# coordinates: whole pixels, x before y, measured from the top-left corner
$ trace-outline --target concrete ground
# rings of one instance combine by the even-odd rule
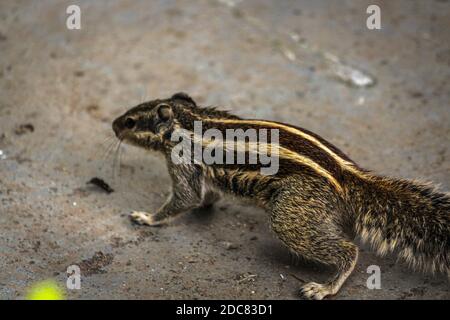
[[[50,278],[65,284],[67,267],[76,264],[82,269],[81,290],[67,290],[67,298],[100,299],[216,298],[221,299],[296,299],[302,280],[322,281],[331,271],[304,264],[294,266],[288,253],[270,231],[267,216],[258,210],[223,199],[212,211],[188,214],[167,227],[153,228],[132,225],[127,217],[131,210],[155,211],[162,203],[169,190],[170,181],[163,162],[158,156],[127,146],[122,147],[121,163],[114,162],[114,151],[105,157],[105,139],[112,136],[111,121],[128,108],[147,99],[166,97],[177,91],[189,92],[200,104],[223,106],[242,116],[277,120],[302,126],[318,133],[341,148],[362,166],[384,174],[408,178],[423,178],[441,184],[443,190],[450,190],[450,5],[447,1],[270,1],[266,0],[175,1],[4,1],[0,4],[0,299],[23,299],[27,288],[37,281]],[[449,284],[445,276],[415,274],[393,257],[379,258],[368,248],[363,248],[355,271],[335,299],[450,299]],[[366,6],[375,3],[381,7],[382,30],[366,29]],[[81,30],[67,30],[66,25],[66,6],[75,3],[81,6]],[[379,265],[381,269],[381,290],[369,290],[366,286],[368,265]],[[85,183],[95,176],[105,179],[115,190],[111,195]],[[348,80],[347,72],[359,77]]]

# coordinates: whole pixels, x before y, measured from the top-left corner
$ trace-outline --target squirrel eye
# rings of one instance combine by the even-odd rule
[[[128,118],[126,119],[124,124],[127,129],[133,129],[136,123],[135,120],[132,119],[132,118]]]

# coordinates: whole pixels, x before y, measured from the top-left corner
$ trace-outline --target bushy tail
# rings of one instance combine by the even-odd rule
[[[359,181],[354,197],[356,206],[356,230],[363,240],[369,242],[381,254],[394,251],[412,267],[419,270],[433,272],[443,272],[450,276],[450,195],[438,191],[433,186],[413,181],[379,177],[374,177],[363,181]]]

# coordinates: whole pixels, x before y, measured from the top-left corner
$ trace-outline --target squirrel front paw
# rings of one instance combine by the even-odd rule
[[[165,220],[158,219],[157,214],[153,214],[140,211],[133,211],[130,215],[130,219],[134,222],[141,225],[156,226],[158,226],[165,223]]]

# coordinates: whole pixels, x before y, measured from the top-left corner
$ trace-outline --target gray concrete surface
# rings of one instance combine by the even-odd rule
[[[292,264],[288,253],[270,231],[266,215],[259,210],[224,200],[213,211],[189,214],[163,229],[132,226],[126,215],[132,210],[155,210],[162,204],[169,189],[169,180],[164,164],[158,156],[127,146],[123,146],[120,169],[113,175],[114,154],[104,158],[105,138],[112,136],[111,121],[129,107],[148,99],[167,96],[181,90],[189,93],[202,104],[224,106],[240,115],[284,121],[313,130],[340,147],[362,166],[380,173],[409,178],[422,178],[440,183],[445,190],[450,190],[450,3],[446,1],[211,1],[4,1],[0,2],[0,151],[0,276],[0,299],[21,299],[32,282],[52,278],[64,285],[68,265],[82,265],[82,289],[67,292],[67,298],[218,299],[296,299],[301,279],[321,281],[331,273],[316,266]],[[413,273],[393,257],[379,258],[368,248],[364,248],[355,271],[335,299],[450,299],[447,277]],[[366,88],[357,88],[344,83],[335,74],[334,56],[344,64],[366,72],[376,79],[376,85]],[[366,7],[374,2],[382,9],[382,30],[370,31],[365,27]],[[65,28],[66,6],[78,3],[82,11],[82,30],[71,30]],[[382,290],[366,289],[367,267],[373,264],[380,265],[382,274]],[[116,191],[109,195],[85,184],[93,176],[103,177]],[[234,243],[238,248],[229,250],[224,242]]]

